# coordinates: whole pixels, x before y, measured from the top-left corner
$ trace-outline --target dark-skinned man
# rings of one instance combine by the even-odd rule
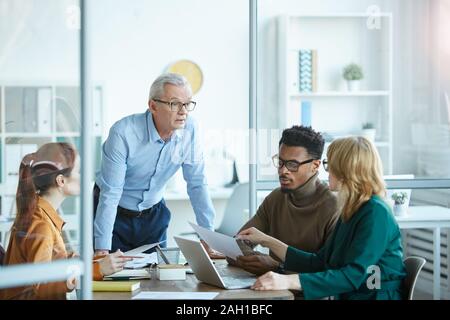
[[[273,162],[278,171],[280,187],[274,190],[266,197],[254,216],[243,226],[241,230],[254,227],[267,234],[280,240],[289,245],[308,252],[317,252],[324,244],[326,240],[333,230],[338,217],[336,196],[329,190],[328,186],[318,179],[318,172],[324,147],[324,140],[320,133],[315,131],[310,127],[294,126],[291,128],[284,130],[279,143],[279,153],[273,156]],[[269,271],[283,272],[283,265],[271,254],[267,255],[256,252],[252,254],[245,247],[245,243],[240,243],[245,255],[240,257],[235,261],[228,258],[228,262],[257,275],[261,275]]]

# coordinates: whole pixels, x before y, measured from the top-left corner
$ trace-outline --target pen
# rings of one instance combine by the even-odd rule
[[[159,245],[158,244],[155,248],[156,250],[160,255],[163,260],[166,264],[170,264],[170,262],[163,252],[162,251]]]

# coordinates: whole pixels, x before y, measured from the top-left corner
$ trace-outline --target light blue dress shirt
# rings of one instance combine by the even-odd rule
[[[144,113],[132,115],[124,118],[115,123],[110,130],[109,135],[102,148],[102,159],[101,168],[96,177],[96,182],[101,191],[94,226],[95,249],[111,249],[112,235],[118,205],[129,210],[140,211],[147,209],[158,203],[162,199],[166,184],[181,166],[184,178],[187,183],[187,191],[199,225],[212,230],[215,211],[210,198],[205,177],[203,154],[199,138],[198,127],[192,118],[188,117],[184,129],[176,130],[168,141],[162,140],[157,131],[151,114],[148,110]]]

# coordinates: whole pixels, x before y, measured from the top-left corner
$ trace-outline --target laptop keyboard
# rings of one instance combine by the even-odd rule
[[[247,276],[232,276],[234,277],[228,276],[222,276],[223,281],[227,287],[236,288],[244,288],[249,287],[254,284],[255,280],[256,282],[256,277],[252,278],[250,278]]]
[[[235,269],[232,273],[227,269],[227,265],[220,265],[215,267],[220,275],[223,281],[227,287],[235,289],[240,288],[248,288],[256,282],[257,277],[252,274],[241,269]]]

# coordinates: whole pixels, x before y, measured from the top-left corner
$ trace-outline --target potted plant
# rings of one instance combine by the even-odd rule
[[[344,67],[343,72],[343,77],[347,82],[347,86],[349,91],[355,91],[359,90],[360,84],[360,80],[364,77],[363,73],[362,68],[360,65],[353,63],[350,64]]]
[[[391,197],[394,201],[393,211],[395,216],[405,216],[407,212],[407,202],[408,196],[406,192],[394,192]]]
[[[363,123],[362,128],[362,136],[373,142],[375,141],[376,131],[376,129],[373,123],[369,122],[365,122],[367,123]]]

